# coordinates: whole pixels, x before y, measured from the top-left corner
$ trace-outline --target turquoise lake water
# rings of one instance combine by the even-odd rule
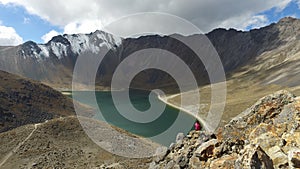
[[[195,118],[186,113],[180,111],[172,107],[167,105],[164,110],[158,118],[153,121],[146,123],[142,123],[136,122],[129,120],[121,114],[117,109],[113,101],[111,91],[96,91],[95,94],[97,100],[97,104],[95,105],[92,100],[94,93],[93,91],[77,91],[72,93],[72,97],[81,102],[96,108],[99,108],[100,112],[97,112],[94,118],[100,120],[105,121],[112,125],[116,126],[132,133],[140,136],[149,138],[154,141],[163,145],[168,146],[175,140],[177,133],[181,132],[186,133],[192,129]],[[131,89],[129,93],[130,93],[130,97],[131,103],[137,110],[141,111],[145,111],[150,108],[149,95],[150,92],[141,90]],[[154,102],[152,102],[152,105],[165,105],[165,104],[157,98],[159,97],[154,97]],[[120,104],[124,104],[125,108],[127,103],[118,103]],[[117,91],[120,92],[125,92],[123,91]]]

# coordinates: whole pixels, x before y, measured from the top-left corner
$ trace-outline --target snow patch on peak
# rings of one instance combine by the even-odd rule
[[[122,42],[123,38],[115,36],[114,37],[114,43],[118,46],[120,46]]]
[[[68,39],[71,44],[71,49],[73,52],[74,53],[79,54],[84,51],[89,50],[90,50],[94,53],[95,53],[99,52],[99,48],[91,43],[90,44],[90,39],[87,35],[83,34],[75,34],[73,35],[66,35],[64,36]]]
[[[69,41],[71,45],[71,49],[73,53],[79,54],[83,52],[88,50],[94,53],[99,53],[102,47],[106,47],[108,49],[112,49],[121,44],[121,38],[115,37],[112,35],[108,33],[101,31],[96,31],[96,32],[89,34],[82,34],[64,35],[64,37]]]
[[[41,53],[40,51],[39,55],[44,57],[47,58],[49,57],[49,49],[44,45],[39,45],[37,46],[41,49]]]
[[[73,53],[78,55],[83,52],[88,51],[92,52],[96,54],[100,52],[101,49],[109,50],[111,49],[115,50],[122,42],[123,39],[103,31],[98,31],[88,34],[75,34],[71,35],[67,34],[55,37],[50,41],[46,44],[37,44],[33,42],[28,42],[24,44],[24,46],[20,52],[20,55],[24,57],[25,60],[28,57],[33,57],[40,61],[50,57],[54,54],[58,59],[62,59],[64,57]]]
[[[20,54],[23,58],[24,59],[30,58],[34,58],[38,61],[40,61],[44,59],[45,58],[49,57],[49,52],[46,46],[44,45],[37,44],[33,42],[27,42],[23,44],[22,47],[19,52]]]
[[[102,40],[107,43],[105,44],[109,47],[113,48],[115,45],[118,46],[121,44],[122,40],[122,38],[118,37],[103,31],[97,31],[93,34],[97,34],[96,35],[99,39],[103,39]]]
[[[51,47],[52,51],[57,57],[59,59],[64,58],[62,57],[67,55],[67,46],[63,45],[65,44],[59,43],[51,42]]]

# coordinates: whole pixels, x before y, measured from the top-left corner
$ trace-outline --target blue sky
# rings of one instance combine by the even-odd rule
[[[41,43],[47,42],[54,35],[66,33],[88,33],[102,28],[102,26],[122,16],[140,12],[158,11],[159,12],[169,13],[183,18],[191,22],[200,28],[206,33],[217,27],[232,28],[243,30],[247,30],[264,26],[277,21],[286,16],[300,17],[299,0],[269,0],[266,2],[259,0],[250,0],[245,2],[238,0],[186,0],[185,2],[178,0],[166,0],[162,2],[158,0],[143,0],[142,4],[140,0],[132,0],[131,3],[124,3],[124,1],[113,0],[109,1],[101,0],[88,0],[84,1],[74,0],[66,0],[62,1],[56,0],[49,1],[43,0],[0,0],[0,45],[16,45],[24,42],[30,40]],[[72,2],[72,6],[68,5]]]
[[[23,7],[8,5],[10,6],[0,5],[0,19],[3,25],[14,28],[18,34],[22,37],[24,41],[32,40],[38,42],[42,42],[41,37],[48,32],[52,30],[56,30],[59,32],[64,31],[57,26],[51,24],[47,21],[42,19],[38,16],[29,14]]]
[[[267,16],[268,20],[268,24],[275,22],[278,22],[281,18],[285,17],[290,16],[297,18],[300,18],[300,12],[298,4],[294,1],[293,1],[287,5],[282,11],[277,11],[277,9],[276,8],[272,8],[268,10],[264,11],[260,13],[257,14],[259,15],[263,15]],[[250,24],[249,26],[247,26],[246,30],[253,28],[252,24],[251,26]]]

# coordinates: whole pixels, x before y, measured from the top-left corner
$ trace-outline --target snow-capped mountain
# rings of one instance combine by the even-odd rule
[[[20,50],[18,51],[20,56],[21,56],[25,59],[28,57],[34,57],[39,61],[44,60],[51,57],[56,57],[60,59],[70,55],[78,55],[85,51],[90,51],[94,53],[98,53],[103,46],[109,49],[116,49],[119,44],[120,46],[122,39],[105,32],[101,31],[97,31],[90,34],[74,34],[70,35],[66,34],[57,36],[52,38],[48,43],[44,44],[37,44],[31,41],[27,42],[22,45]]]
[[[25,42],[24,44],[14,47],[0,47],[0,69],[9,72],[45,82],[53,85],[56,87],[64,87],[69,86],[72,78],[73,67],[79,55],[87,51],[96,54],[102,49],[116,51],[120,44],[121,46],[122,38],[114,36],[108,33],[101,31],[97,31],[89,34],[75,34],[69,35],[67,34],[54,37],[46,44],[38,44],[32,41]]]
[[[98,70],[96,80],[97,84],[103,86],[109,86],[115,70],[121,62],[135,52],[151,48],[157,48],[169,51],[176,55],[189,66],[199,84],[200,85],[208,83],[209,79],[205,67],[202,62],[189,47],[188,47],[173,37],[179,37],[191,42],[198,38],[203,38],[204,35],[192,35],[188,36],[174,35],[167,36],[151,35],[134,38],[121,38],[102,31],[98,31],[88,34],[59,35],[53,38],[47,44],[40,44],[30,41],[18,46],[12,47],[0,47],[0,70],[6,71],[17,74],[47,83],[55,87],[65,87],[69,88],[72,80],[73,69],[78,56],[88,57],[90,55],[98,56],[101,51],[105,50],[109,51],[101,63]],[[206,35],[218,53],[228,77],[234,77],[237,71],[240,75],[247,75],[249,78],[260,77],[265,80],[263,83],[275,83],[287,85],[299,85],[299,81],[296,77],[291,79],[292,75],[297,74],[298,69],[290,69],[278,66],[281,64],[291,64],[298,65],[300,61],[298,56],[300,51],[299,43],[300,31],[300,20],[288,17],[283,19],[278,22],[262,28],[243,32],[232,29],[216,29]],[[154,87],[176,85],[174,80],[168,73],[154,69],[151,69],[140,72],[136,77],[132,85],[139,88],[149,88]],[[266,77],[271,73],[260,73],[272,71],[276,77]],[[176,69],[176,65],[170,59],[170,65]],[[149,56],[154,54],[148,53],[141,54],[139,55]],[[144,59],[141,64],[147,65],[147,59]],[[137,66],[133,62],[130,66]],[[285,80],[289,77],[289,81]]]

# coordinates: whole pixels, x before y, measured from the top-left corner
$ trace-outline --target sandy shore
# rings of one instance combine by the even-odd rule
[[[72,95],[72,92],[61,91],[62,94],[68,96]]]
[[[159,100],[172,107],[180,110],[183,112],[188,114],[196,118],[201,123],[203,128],[208,131],[212,131],[211,130],[208,126],[206,122],[201,118],[199,116],[195,116],[193,112],[193,110],[187,108],[181,107],[170,102],[168,100],[177,96],[181,94],[176,94],[168,96],[163,96],[158,93],[157,92],[158,98]]]

